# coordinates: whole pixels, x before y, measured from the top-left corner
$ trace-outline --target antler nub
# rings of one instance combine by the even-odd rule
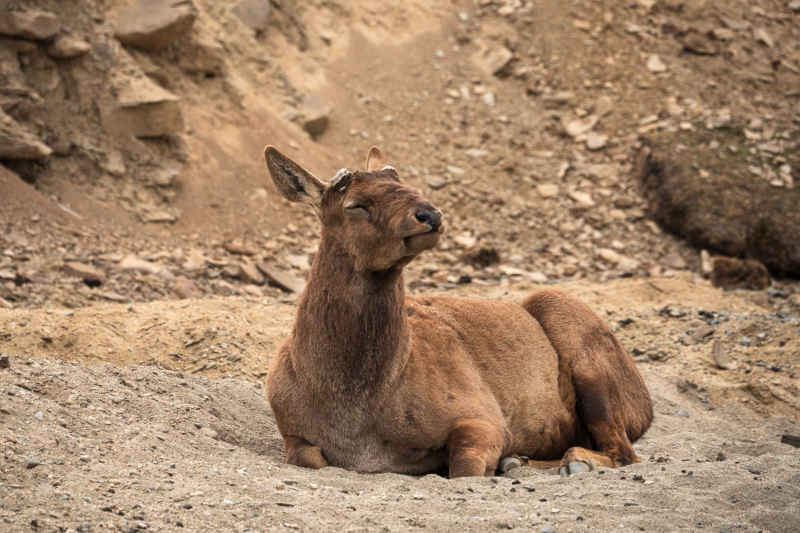
[[[351,177],[352,173],[349,169],[345,168],[341,168],[333,177],[330,182],[330,186],[338,189],[342,190],[346,189],[349,184],[349,179],[344,179]]]

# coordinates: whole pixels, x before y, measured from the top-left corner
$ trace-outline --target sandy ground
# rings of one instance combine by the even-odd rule
[[[503,477],[450,480],[437,476],[362,475],[331,467],[316,472],[282,464],[281,444],[259,375],[292,321],[292,305],[236,298],[91,307],[78,310],[0,312],[0,352],[10,354],[9,367],[0,371],[0,441],[3,447],[0,493],[0,531],[167,531],[182,528],[191,531],[408,531],[412,530],[473,531],[504,529],[575,531],[695,531],[796,531],[800,520],[800,450],[780,442],[783,434],[800,435],[796,403],[797,324],[766,319],[762,331],[777,344],[787,335],[794,357],[778,372],[753,361],[755,350],[730,341],[768,312],[742,295],[728,294],[700,283],[667,279],[603,284],[564,284],[561,288],[584,298],[603,314],[635,357],[655,400],[656,419],[650,431],[636,445],[642,464],[561,478],[554,472],[520,468]],[[706,342],[684,345],[679,340],[697,328],[692,317],[719,312],[723,307],[731,317],[711,332]],[[710,358],[712,339],[720,339],[737,368],[717,370]],[[494,296],[516,299],[521,293],[496,290]],[[649,331],[659,331],[658,341],[647,341]],[[202,351],[205,368],[194,360]]]

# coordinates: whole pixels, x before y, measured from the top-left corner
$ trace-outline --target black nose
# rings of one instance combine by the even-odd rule
[[[436,231],[440,228],[442,219],[442,213],[436,209],[426,209],[428,208],[418,210],[415,215],[417,220],[421,223],[429,225],[432,231]]]

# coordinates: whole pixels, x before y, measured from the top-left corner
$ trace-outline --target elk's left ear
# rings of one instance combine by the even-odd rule
[[[365,165],[368,172],[372,172],[380,170],[387,165],[386,161],[381,151],[377,146],[372,146],[367,156]]]
[[[267,146],[264,152],[266,163],[273,181],[283,196],[290,201],[307,203],[318,209],[321,203],[322,195],[326,187],[324,183],[319,180],[306,170],[283,154],[273,146]]]

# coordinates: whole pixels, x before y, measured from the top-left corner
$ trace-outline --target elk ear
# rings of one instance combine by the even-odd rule
[[[308,203],[316,208],[320,207],[322,195],[325,189],[325,184],[319,180],[310,173],[283,154],[273,146],[267,145],[264,152],[267,167],[276,186],[283,196],[290,201]]]
[[[377,171],[387,166],[385,159],[381,151],[378,147],[374,146],[369,150],[367,157],[365,165],[368,172],[372,172]]]

